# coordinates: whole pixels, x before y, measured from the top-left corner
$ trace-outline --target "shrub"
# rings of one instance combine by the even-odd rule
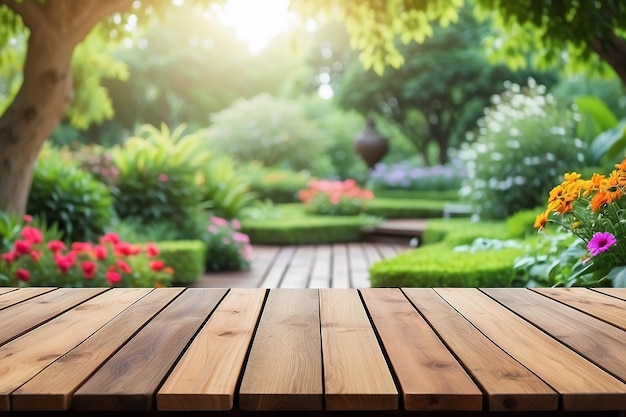
[[[120,172],[114,163],[110,151],[99,145],[81,145],[78,149],[71,151],[66,147],[62,150],[70,155],[67,156],[77,161],[83,170],[91,173],[95,178],[104,183],[111,188],[114,188]]]
[[[196,283],[205,270],[206,247],[205,243],[199,240],[179,240],[177,241],[160,241],[158,244],[160,251],[160,258],[168,265],[174,269],[174,274],[172,280],[172,285],[181,285],[185,286]]]
[[[208,160],[209,155],[201,149],[200,137],[196,134],[184,134],[184,126],[180,126],[172,132],[163,124],[160,131],[153,126],[145,125],[140,128],[136,136],[128,139],[124,144],[113,149],[113,160],[119,171],[117,186],[119,191],[116,196],[115,207],[121,218],[134,217],[143,219],[144,225],[166,219],[175,227],[181,227],[201,202],[201,190],[196,181],[199,168]]]
[[[23,228],[28,225],[39,229],[42,233],[44,240],[59,240],[63,237],[63,233],[59,231],[57,225],[48,226],[44,220],[39,218],[34,218],[29,215],[25,215],[21,218],[13,214],[11,214],[0,210],[0,253],[9,252],[16,240],[20,239],[21,233]]]
[[[545,86],[537,86],[531,79],[523,91],[518,84],[507,83],[505,92],[493,99],[493,108],[485,109],[485,116],[478,121],[479,130],[476,139],[471,134],[460,155],[465,164],[467,175],[461,190],[461,196],[467,200],[482,219],[503,219],[520,210],[537,207],[542,204],[542,197],[565,170],[581,166],[584,160],[583,142],[574,137],[574,122],[576,115],[559,109],[551,95],[545,93]]]
[[[230,270],[249,269],[252,258],[252,248],[250,244],[250,239],[247,234],[240,232],[241,226],[240,222],[235,219],[231,221],[215,216],[211,220],[204,237],[204,241],[207,247],[206,262],[206,271]]]
[[[256,198],[256,194],[250,191],[250,182],[248,178],[237,173],[234,167],[233,159],[227,156],[220,156],[218,157],[211,157],[207,163],[202,166],[200,170],[201,174],[199,185],[201,187],[202,199],[204,201],[210,202],[210,208],[216,216],[224,217],[229,219],[241,217],[242,211],[252,203]]]
[[[401,254],[394,258],[385,259],[374,264],[370,271],[372,287],[502,287],[511,286],[513,279],[513,262],[524,250],[513,248],[476,252],[455,252],[448,246],[444,244],[434,244]]]
[[[445,201],[418,199],[413,200],[407,199],[379,198],[378,195],[373,200],[369,201],[364,212],[370,215],[388,218],[432,218],[441,217],[446,203]]]
[[[464,170],[462,164],[457,159],[454,164],[423,167],[412,161],[407,160],[393,164],[377,163],[371,174],[372,187],[375,191],[380,190],[394,190],[398,189],[407,190],[455,190],[460,188],[462,178],[464,174]]]
[[[309,183],[309,188],[298,192],[298,197],[305,205],[308,211],[315,214],[332,215],[355,215],[361,213],[365,208],[368,201],[373,199],[374,195],[371,191],[360,188],[353,179],[342,181],[312,180]]]
[[[537,232],[534,226],[536,215],[539,210],[537,209],[524,209],[526,210],[521,210],[505,219],[509,238],[519,238],[521,239],[531,235],[535,235]]]
[[[144,287],[169,285],[173,272],[162,260],[156,258],[159,252],[158,247],[152,243],[143,246],[133,245],[120,240],[116,234],[108,233],[101,237],[98,244],[86,242],[74,242],[69,249],[61,240],[44,240],[43,232],[36,227],[24,226],[20,233],[21,239],[15,241],[11,250],[0,255],[0,277],[7,285],[14,286],[22,285],[74,287],[100,287],[107,286]]]
[[[490,222],[484,221],[478,222],[474,222],[468,219],[455,219],[429,219],[422,240],[422,245],[437,243],[442,243],[451,248],[460,245],[469,244],[479,237],[499,239],[504,239],[508,237],[508,233],[504,222]]]
[[[35,167],[33,180],[27,206],[27,212],[34,216],[44,218],[48,224],[56,223],[67,239],[73,241],[93,241],[104,232],[105,228],[109,226],[114,216],[112,196],[107,186],[95,179],[91,174],[84,171],[77,165],[61,158],[58,151],[47,146],[40,154]]]
[[[323,153],[326,137],[315,125],[307,119],[297,103],[287,100],[274,98],[266,93],[248,100],[240,100],[229,108],[211,116],[212,124],[207,133],[209,148],[217,153],[230,155],[240,162],[258,161],[265,166],[280,165],[296,171],[310,168],[315,156]]]
[[[290,203],[298,201],[297,195],[298,191],[306,187],[311,177],[307,171],[301,171],[297,172],[273,167],[265,167],[258,163],[251,163],[245,165],[239,169],[240,174],[246,177],[250,182],[250,190],[255,193],[258,198],[262,200],[268,199],[275,203]]]

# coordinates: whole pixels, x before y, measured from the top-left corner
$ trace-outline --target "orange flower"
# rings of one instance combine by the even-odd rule
[[[545,226],[548,220],[548,211],[544,211],[536,216],[535,222],[534,224],[534,228],[543,229]]]
[[[591,208],[593,212],[597,212],[601,210],[603,206],[609,202],[609,197],[607,192],[603,191],[600,191],[594,195],[590,202]]]

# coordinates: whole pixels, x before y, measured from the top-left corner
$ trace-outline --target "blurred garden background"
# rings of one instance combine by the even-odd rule
[[[207,2],[175,0],[161,2],[112,0],[102,3],[86,0],[0,1],[0,235],[0,285],[105,286],[191,285],[207,272],[250,268],[254,245],[295,245],[360,241],[365,230],[391,218],[427,219],[426,229],[413,250],[375,264],[370,273],[373,286],[481,286],[626,285],[626,254],[610,252],[626,244],[626,215],[623,210],[626,166],[615,168],[625,158],[626,5],[619,1],[495,1],[491,0],[352,2],[321,0]],[[595,260],[588,250],[592,235],[579,233],[569,210],[552,210],[554,225],[536,224],[554,189],[569,172],[581,173],[580,181],[607,176],[592,192],[613,192],[588,221],[618,239]],[[388,150],[369,168],[354,147],[369,122]],[[612,223],[602,223],[607,207],[616,207]],[[443,218],[445,209],[459,208],[454,218]],[[583,210],[592,196],[577,203]]]

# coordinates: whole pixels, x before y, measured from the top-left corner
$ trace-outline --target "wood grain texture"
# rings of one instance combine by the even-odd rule
[[[22,288],[11,291],[11,289],[0,289],[2,295],[0,297],[0,310],[19,303],[34,297],[53,291],[56,288],[48,287],[25,287],[27,288]]]
[[[321,289],[320,294],[320,314],[322,330],[322,344],[326,406],[327,410],[398,410],[399,403],[397,389],[363,305],[356,290],[348,289]]]
[[[623,330],[626,330],[626,316],[623,311],[626,311],[626,300],[619,299],[590,289],[578,287],[570,288],[538,288],[532,290],[563,303],[592,316],[618,327]]]
[[[178,295],[182,292],[183,288],[167,288],[152,291],[127,308],[79,345],[50,365],[21,387],[11,395],[12,409],[17,410],[67,410],[71,408],[71,399],[73,394],[93,373],[139,329]]]
[[[315,261],[315,247],[310,245],[302,245],[297,247],[289,265],[285,270],[285,274],[280,284],[280,288],[307,288],[310,280],[312,267]]]
[[[2,295],[10,292],[19,290],[19,288],[15,287],[2,287],[4,288],[0,288],[0,295]]]
[[[561,303],[532,291],[502,291],[505,289],[485,289],[484,292],[527,320],[531,322],[585,357],[622,380],[626,382],[626,333],[620,329]]]
[[[350,272],[347,249],[346,244],[333,244],[333,263],[331,277],[332,275],[331,286],[333,288],[339,288],[343,289],[350,288]]]
[[[369,265],[362,243],[348,243],[347,245],[349,257],[350,273],[350,277],[351,281],[350,284],[352,288],[370,288],[369,269]]]
[[[595,288],[592,290],[614,297],[619,298],[623,300],[626,300],[626,288]]]
[[[321,410],[323,406],[322,372],[318,291],[311,289],[277,289],[271,290],[267,299],[244,372],[239,394],[239,407],[244,410]]]
[[[83,341],[123,310],[150,291],[146,289],[114,289],[85,302],[73,309],[40,326],[36,329],[0,347],[0,376],[0,406],[2,410],[9,410],[10,394],[36,374]]]
[[[131,411],[150,411],[153,407],[155,392],[189,342],[228,290],[212,289],[193,289],[186,290],[155,317],[91,377],[73,396],[74,408],[78,410]]]
[[[558,394],[544,382],[501,349],[478,330],[437,294],[434,290],[426,288],[408,288],[403,290],[406,295],[435,330],[480,386],[486,397],[487,408],[492,411],[523,411],[556,410],[558,406]]]
[[[274,259],[273,263],[270,265],[260,286],[262,288],[278,288],[284,277],[285,271],[288,267],[295,252],[295,247],[282,247]]]
[[[457,410],[476,411],[482,409],[482,393],[458,362],[399,289],[379,289],[369,290],[365,289],[360,292],[386,351],[400,385],[404,401],[404,408],[408,410]]]
[[[332,259],[331,248],[327,245],[319,245],[317,249],[315,261],[312,268],[311,277],[309,284],[309,288],[330,288]]]
[[[0,343],[1,345],[12,339],[17,337],[35,327],[89,299],[107,290],[100,288],[92,288],[78,289],[62,288],[28,300],[4,309],[0,311]]]
[[[626,409],[626,385],[562,344],[476,289],[441,288],[436,290],[440,295],[475,326],[495,343],[552,387],[560,394],[563,409],[567,411],[586,410]],[[526,289],[509,289],[509,291],[531,291]]]
[[[207,410],[216,411],[233,409],[235,390],[266,293],[265,289],[231,289],[212,315],[210,319],[197,335],[157,394],[157,409],[168,411],[200,411]]]

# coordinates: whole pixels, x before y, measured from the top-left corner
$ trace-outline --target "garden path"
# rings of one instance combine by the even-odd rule
[[[378,260],[394,256],[412,248],[406,244],[375,242],[357,242],[355,243],[340,243],[325,245],[277,246],[254,246],[254,256],[250,271],[226,271],[207,274],[201,277],[195,286],[213,288],[370,288],[369,275],[369,267]]]

